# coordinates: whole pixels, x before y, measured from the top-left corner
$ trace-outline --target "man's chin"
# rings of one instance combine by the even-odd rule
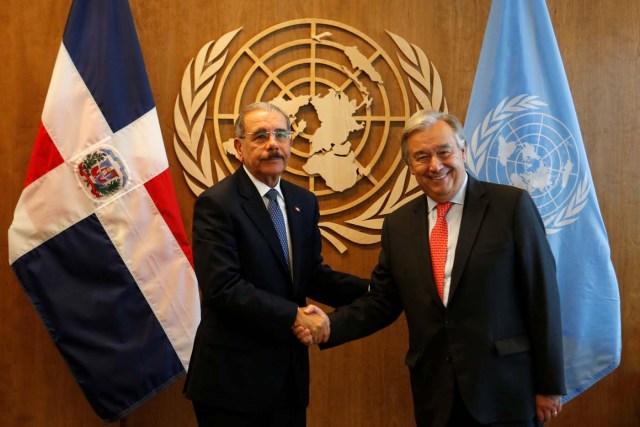
[[[447,201],[448,201],[451,196],[451,192],[450,189],[439,188],[437,189],[429,189],[429,191],[425,191],[426,194],[432,199],[438,203],[443,203]]]

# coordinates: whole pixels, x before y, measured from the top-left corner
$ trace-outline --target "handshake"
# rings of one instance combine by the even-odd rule
[[[314,305],[308,305],[307,307],[299,308],[296,317],[293,327],[293,332],[297,339],[303,344],[307,346],[328,342],[330,332],[330,321],[327,315],[318,307]]]

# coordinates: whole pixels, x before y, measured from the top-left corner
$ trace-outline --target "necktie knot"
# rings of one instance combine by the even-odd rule
[[[277,201],[278,192],[274,189],[273,188],[267,191],[266,196],[270,201],[270,202],[274,202]]]
[[[447,214],[453,204],[452,202],[446,202],[442,203],[438,203],[436,206],[437,211],[438,215],[438,219],[446,217]]]

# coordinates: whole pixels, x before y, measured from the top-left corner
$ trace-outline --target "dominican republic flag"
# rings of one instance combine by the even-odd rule
[[[467,139],[467,168],[473,174],[484,180],[512,185],[528,190],[535,202],[545,223],[548,239],[556,259],[561,306],[567,402],[619,366],[621,351],[620,299],[616,276],[610,258],[610,248],[601,215],[571,94],[545,0],[493,0],[491,8],[465,124]]]
[[[107,423],[126,415],[186,372],[196,329],[200,318],[198,290],[189,247],[181,220],[155,107],[129,5],[126,0],[75,0],[72,5],[51,80],[25,184],[8,234],[10,264],[45,325],[51,337],[97,415]]]

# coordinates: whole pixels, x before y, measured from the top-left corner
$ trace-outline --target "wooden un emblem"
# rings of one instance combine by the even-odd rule
[[[313,191],[321,203],[321,233],[341,254],[346,251],[348,242],[363,245],[379,243],[383,219],[386,215],[422,193],[401,158],[400,137],[405,121],[418,109],[447,110],[439,74],[422,49],[387,31],[398,50],[397,56],[401,71],[387,53],[372,39],[356,29],[335,21],[316,19],[301,19],[282,23],[267,29],[251,38],[228,59],[231,44],[242,28],[237,29],[205,44],[186,68],[174,110],[174,147],[189,188],[196,196],[237,169],[239,165],[233,145],[233,125],[242,107],[256,101],[272,102],[288,114],[292,124],[292,154],[284,178]],[[410,90],[410,98],[405,83],[405,78]],[[215,143],[209,144],[210,135]]]

